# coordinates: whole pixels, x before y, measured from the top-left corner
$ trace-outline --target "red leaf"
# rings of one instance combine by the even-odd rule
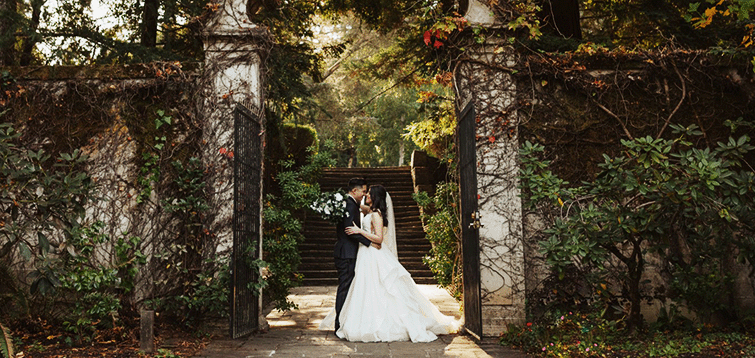
[[[444,44],[441,41],[437,40],[436,39],[433,45],[433,47],[437,49],[438,48],[439,48]]]
[[[425,31],[423,37],[424,39],[424,43],[429,46],[431,41],[431,37],[432,35],[430,31],[428,30],[429,31]]]

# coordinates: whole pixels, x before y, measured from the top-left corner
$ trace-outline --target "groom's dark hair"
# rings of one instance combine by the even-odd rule
[[[364,186],[367,184],[366,180],[363,178],[353,178],[349,180],[348,187],[349,192],[355,188],[356,188]]]

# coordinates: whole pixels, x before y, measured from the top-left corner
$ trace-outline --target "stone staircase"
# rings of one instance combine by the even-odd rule
[[[319,182],[322,191],[334,191],[340,188],[345,190],[350,178],[363,176],[369,184],[382,184],[390,194],[392,199],[397,223],[396,232],[399,261],[410,273],[417,284],[433,284],[437,283],[429,269],[421,260],[430,251],[431,245],[425,237],[419,215],[419,208],[411,196],[413,192],[413,185],[410,166],[403,167],[355,168],[326,168]],[[300,246],[302,261],[299,267],[299,272],[304,275],[304,285],[314,286],[337,285],[337,276],[333,259],[333,249],[336,239],[335,226],[323,220],[317,215],[309,212],[304,223],[304,241]]]

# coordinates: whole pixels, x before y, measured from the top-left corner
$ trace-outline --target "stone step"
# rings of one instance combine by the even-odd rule
[[[322,260],[318,262],[302,262],[299,267],[301,271],[306,271],[310,273],[305,275],[305,277],[320,277],[325,274],[328,275],[333,272],[335,272],[334,260],[331,257],[330,261],[326,261]],[[404,268],[411,273],[414,272],[415,274],[424,272],[426,269],[425,264],[421,262],[399,260]]]
[[[305,256],[301,259],[302,264],[316,264],[322,262],[333,262],[333,248],[329,249],[321,250],[310,250],[312,254]],[[414,248],[410,249],[399,249],[399,262],[422,262],[422,259],[428,254],[430,250],[426,250]]]
[[[302,286],[337,286],[338,282],[337,278],[311,278],[304,276]],[[433,277],[419,276],[412,275],[413,280],[418,284],[437,284],[437,280]]]
[[[425,240],[423,241],[419,240],[411,242],[404,242],[397,244],[399,255],[403,255],[407,251],[407,257],[409,252],[414,252],[423,251],[427,252],[432,247],[430,243]],[[299,246],[303,251],[316,250],[332,250],[336,242],[335,238],[327,241],[313,242],[305,242],[300,244]]]
[[[309,274],[304,274],[304,279],[332,279],[337,283],[337,272],[333,265],[328,269],[323,268],[319,270],[314,270]],[[407,270],[413,278],[420,277],[432,277],[432,275],[428,274],[421,270],[416,270],[407,268]]]
[[[383,167],[379,168],[324,168],[319,184],[322,191],[346,190],[345,186],[351,177],[363,177],[371,184],[382,184],[391,195],[394,206],[399,261],[415,279],[416,283],[429,284],[437,283],[429,269],[422,261],[432,247],[425,235],[420,218],[419,209],[412,196],[414,191],[410,167]],[[335,225],[323,220],[316,214],[309,212],[305,218],[303,232],[306,238],[300,245],[302,260],[298,271],[304,276],[304,285],[337,285],[337,276],[332,257],[337,235]]]
[[[305,242],[319,241],[319,239],[335,239],[337,236],[337,231],[333,228],[326,228],[328,229],[313,230],[309,232],[304,234],[306,238]],[[412,241],[415,239],[424,239],[425,235],[422,231],[418,230],[408,230],[404,231],[397,231],[396,235],[398,239],[399,244],[403,242]]]
[[[405,229],[412,228],[422,229],[422,225],[418,214],[416,215],[410,215],[406,214],[408,215],[402,216],[396,215],[397,231]],[[319,219],[311,219],[303,220],[308,229],[312,229],[321,230],[331,229],[335,230],[336,225],[318,218]]]
[[[334,237],[326,240],[318,241],[307,241],[299,244],[302,251],[307,250],[333,250],[337,241]],[[406,242],[398,243],[397,246],[399,251],[399,255],[406,251],[410,251],[423,250],[428,251],[432,246],[427,240],[421,239],[416,239],[410,242]]]

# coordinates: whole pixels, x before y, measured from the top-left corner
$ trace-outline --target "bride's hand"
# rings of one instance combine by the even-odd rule
[[[372,242],[371,245],[372,246],[378,249],[381,249],[381,244],[374,242]]]
[[[360,234],[361,234],[361,229],[359,228],[354,224],[355,225],[345,228],[345,231],[347,235]]]

